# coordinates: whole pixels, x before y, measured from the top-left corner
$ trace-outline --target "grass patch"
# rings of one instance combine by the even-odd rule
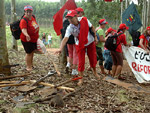
[[[121,90],[117,93],[119,94],[117,95],[121,103],[122,102],[129,102],[130,100],[126,94],[126,91],[125,90]]]

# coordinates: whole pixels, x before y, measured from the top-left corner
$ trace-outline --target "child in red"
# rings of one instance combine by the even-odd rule
[[[96,71],[96,66],[97,62],[96,57],[96,51],[94,39],[95,40],[97,41],[97,39],[94,27],[92,25],[87,19],[86,17],[78,17],[77,19],[77,12],[74,10],[70,10],[67,15],[66,17],[67,17],[70,23],[70,24],[67,28],[66,32],[65,37],[62,41],[60,48],[60,50],[56,52],[59,53],[62,51],[62,50],[64,46],[68,40],[69,36],[72,34],[75,38],[75,43],[78,56],[79,60],[78,69],[80,77],[81,76],[83,76],[85,61],[85,53],[87,49],[87,54],[89,58],[90,64],[90,65],[93,69],[94,74],[99,80],[99,76]],[[89,31],[89,28],[90,26],[95,34],[95,37],[92,36]],[[80,85],[84,82],[83,81],[81,78],[78,83],[78,85]]]

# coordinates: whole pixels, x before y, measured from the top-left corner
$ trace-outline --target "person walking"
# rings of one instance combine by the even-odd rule
[[[52,42],[52,38],[51,33],[49,33],[48,38],[48,48],[51,48]]]

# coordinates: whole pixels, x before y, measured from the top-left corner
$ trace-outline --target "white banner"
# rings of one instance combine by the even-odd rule
[[[150,82],[150,55],[148,54],[142,49],[138,47],[133,46],[129,47],[122,46],[123,51],[125,58],[126,58],[129,65],[136,78],[139,83],[145,83]]]

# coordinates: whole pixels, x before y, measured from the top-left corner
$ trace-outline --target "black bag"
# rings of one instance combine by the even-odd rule
[[[138,46],[139,44],[140,39],[138,38],[141,36],[141,32],[137,31],[133,32],[132,31],[131,37],[132,35],[133,45],[134,46]]]
[[[63,23],[63,29],[61,29],[62,39],[64,38],[66,31],[67,28],[70,24],[67,18]],[[73,35],[70,35],[68,40],[67,43],[68,44],[75,44],[74,37]]]
[[[24,14],[21,18],[21,19],[14,22],[10,24],[10,29],[12,34],[16,40],[20,39],[20,35],[22,31],[21,30],[19,24],[20,26],[20,22],[22,18],[23,19],[27,22],[28,25],[28,22],[26,18],[23,18]],[[32,16],[35,18],[35,16],[33,14]]]
[[[92,36],[95,37],[95,35],[93,31],[91,30],[93,29],[89,27],[89,31]],[[100,38],[98,33],[96,31],[96,35],[99,42],[100,40]]]
[[[105,43],[105,47],[109,50],[112,51],[116,51],[117,46],[121,43],[117,44],[117,38],[122,34],[124,33],[117,34],[116,32],[114,35],[108,37]]]

